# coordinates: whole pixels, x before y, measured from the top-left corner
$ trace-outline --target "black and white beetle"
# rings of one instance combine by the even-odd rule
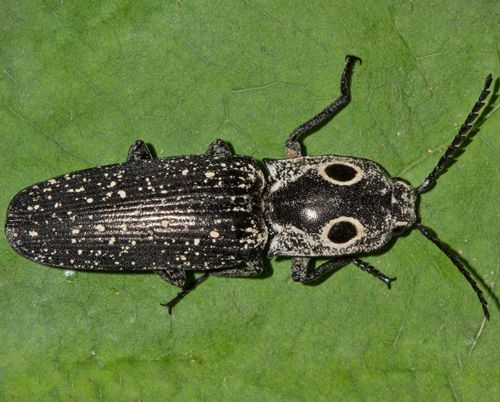
[[[471,112],[437,165],[419,187],[414,188],[400,180],[392,179],[379,164],[366,159],[331,155],[312,157],[302,156],[298,138],[329,120],[350,101],[349,82],[357,57],[348,55],[340,84],[341,95],[317,115],[294,130],[286,142],[286,160],[264,160],[269,173],[268,179],[253,158],[234,155],[222,140],[215,140],[204,155],[182,156],[154,160],[145,142],[137,141],[131,146],[126,163],[88,169],[60,176],[31,186],[18,193],[9,205],[5,229],[8,241],[19,254],[38,263],[74,269],[114,271],[155,271],[167,282],[185,288],[165,306],[170,310],[189,292],[209,276],[242,277],[258,276],[263,270],[263,254],[268,246],[268,256],[292,256],[292,279],[305,283],[309,283],[352,262],[389,286],[393,280],[359,258],[381,249],[395,236],[414,227],[446,254],[476,292],[485,315],[489,319],[487,304],[482,292],[456,255],[418,221],[416,208],[418,196],[431,188],[437,176],[454,157],[488,95],[492,77],[488,75],[481,93]],[[332,257],[329,261],[314,269],[308,265],[313,257]],[[186,270],[205,272],[191,283],[186,284]]]

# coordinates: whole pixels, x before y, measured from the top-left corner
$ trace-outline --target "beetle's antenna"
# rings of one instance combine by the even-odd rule
[[[313,130],[332,118],[342,109],[348,104],[351,98],[349,87],[354,65],[358,60],[361,64],[361,60],[358,56],[348,55],[346,58],[346,64],[341,77],[340,86],[341,95],[323,110],[313,117],[293,130],[285,144],[287,158],[299,156],[301,155],[300,146],[298,142],[298,137]]]
[[[456,155],[460,148],[460,146],[465,138],[466,134],[471,130],[472,124],[478,116],[478,113],[484,105],[484,101],[490,93],[489,88],[492,82],[492,75],[490,74],[486,77],[483,89],[472,109],[450,145],[433,170],[417,189],[417,193],[425,193],[434,183],[436,178]]]
[[[487,320],[491,319],[490,318],[490,314],[487,305],[488,304],[481,289],[480,289],[475,281],[459,259],[455,254],[432,234],[429,228],[416,222],[415,226],[425,237],[431,241],[446,255],[462,274],[469,283],[475,292],[482,306],[483,312]]]

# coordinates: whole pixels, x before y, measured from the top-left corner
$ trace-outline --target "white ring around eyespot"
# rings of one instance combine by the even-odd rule
[[[364,175],[362,169],[356,165],[349,162],[341,161],[332,161],[318,165],[318,170],[320,174],[324,179],[337,185],[348,186],[353,184],[361,180]],[[326,173],[326,168],[329,166],[335,164],[342,165],[342,164],[350,167],[356,171],[356,174],[354,178],[348,181],[339,181],[332,178]]]
[[[333,245],[337,248],[343,248],[347,247],[351,245],[360,239],[364,234],[364,228],[362,224],[356,219],[351,217],[345,216],[341,216],[330,221],[325,225],[322,231],[321,236],[322,243],[326,245]],[[357,233],[355,237],[344,243],[336,243],[328,238],[328,234],[332,226],[340,222],[348,222],[354,225]]]

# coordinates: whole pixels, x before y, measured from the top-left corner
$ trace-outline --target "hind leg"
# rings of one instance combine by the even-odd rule
[[[154,160],[150,150],[144,141],[141,140],[137,140],[130,146],[127,157],[127,162],[133,161],[144,160]]]

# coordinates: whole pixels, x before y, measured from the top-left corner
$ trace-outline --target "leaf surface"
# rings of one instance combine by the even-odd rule
[[[336,97],[346,54],[359,55],[364,63],[355,67],[351,104],[330,123],[304,140],[308,155],[333,154],[367,157],[382,164],[388,172],[417,186],[439,159],[477,98],[487,72],[498,78],[498,20],[494,1],[362,1],[277,2],[272,0],[195,2],[189,1],[4,1],[0,7],[0,139],[3,150],[0,160],[0,225],[11,198],[24,187],[50,177],[85,168],[124,161],[129,145],[139,138],[153,145],[158,156],[202,153],[214,138],[227,140],[237,153],[259,158],[282,158],[286,135]],[[499,300],[487,293],[492,319],[485,323],[477,298],[454,266],[417,232],[410,232],[380,254],[364,258],[387,275],[399,277],[391,290],[351,265],[315,287],[292,282],[289,259],[272,259],[267,278],[250,280],[211,278],[177,307],[171,318],[160,305],[178,292],[155,275],[80,273],[68,279],[63,270],[38,265],[16,255],[3,236],[0,240],[0,400],[144,400],[266,400],[270,401],[337,400],[489,400],[499,392]],[[499,116],[495,102],[465,151],[420,202],[420,218],[461,255],[494,293],[498,282]]]

